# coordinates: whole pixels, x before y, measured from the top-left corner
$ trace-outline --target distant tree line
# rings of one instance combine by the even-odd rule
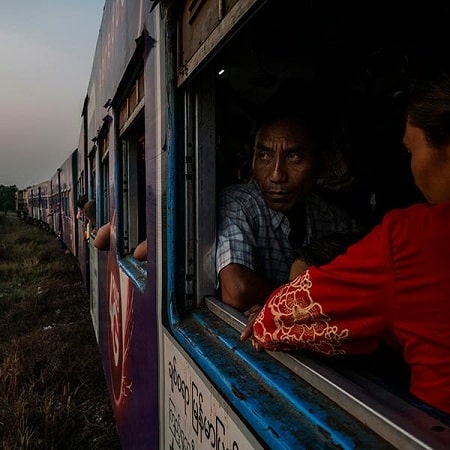
[[[16,185],[4,186],[6,185],[0,185],[0,210],[6,215],[7,211],[15,211],[15,196],[18,189]]]

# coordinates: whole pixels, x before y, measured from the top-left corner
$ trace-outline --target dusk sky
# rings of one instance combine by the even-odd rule
[[[0,185],[15,185],[21,188],[47,180],[78,145],[82,108],[88,85],[105,0],[0,0]]]

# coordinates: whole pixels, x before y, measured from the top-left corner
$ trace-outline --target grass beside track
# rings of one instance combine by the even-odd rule
[[[120,448],[108,392],[103,374],[101,361],[91,321],[88,296],[83,286],[82,277],[77,259],[61,250],[60,243],[52,233],[19,221],[13,214],[0,217],[0,448],[4,450],[21,449],[81,449],[112,450]]]

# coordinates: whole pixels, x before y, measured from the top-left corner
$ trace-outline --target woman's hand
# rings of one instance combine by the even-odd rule
[[[253,346],[257,351],[261,351],[263,349],[262,345],[253,338],[253,325],[258,315],[262,308],[262,305],[254,305],[248,310],[244,312],[244,316],[248,317],[248,322],[246,326],[240,336],[240,341],[244,341],[250,339]]]

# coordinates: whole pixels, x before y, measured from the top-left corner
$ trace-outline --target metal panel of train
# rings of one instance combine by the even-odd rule
[[[238,340],[247,319],[233,308],[225,306],[217,296],[214,257],[217,197],[222,187],[242,179],[245,152],[261,105],[282,85],[293,80],[315,82],[317,98],[331,102],[337,144],[358,182],[354,193],[340,196],[340,202],[369,223],[375,223],[386,211],[422,200],[409,174],[409,163],[401,148],[405,85],[411,73],[434,59],[448,57],[450,8],[434,2],[414,6],[405,2],[363,2],[236,0],[141,1],[106,0],[83,110],[78,147],[56,171],[51,181],[27,189],[30,217],[46,221],[45,207],[52,211],[51,227],[79,259],[91,300],[91,313],[123,449],[138,449],[377,448],[450,448],[450,417],[409,397],[405,380],[399,380],[394,361],[378,360],[383,370],[365,358],[335,363],[308,355],[254,351],[250,343]],[[96,227],[110,223],[110,250],[100,251],[84,238],[84,222],[76,219],[76,200],[83,194],[96,201]],[[147,262],[132,257],[137,244],[147,239]]]

